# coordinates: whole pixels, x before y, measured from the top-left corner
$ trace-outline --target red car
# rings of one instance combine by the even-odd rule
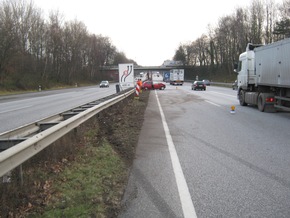
[[[153,89],[157,89],[164,90],[166,87],[167,86],[163,83],[159,82],[145,81],[144,83],[143,81],[142,88],[142,89],[149,90]]]

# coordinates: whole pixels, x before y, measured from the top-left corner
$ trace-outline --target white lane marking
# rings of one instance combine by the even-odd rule
[[[24,109],[27,108],[32,107],[32,104],[31,106],[27,106],[23,107],[10,110],[5,111],[1,111],[0,114],[7,113],[7,112],[11,112]]]
[[[206,100],[204,101],[215,106],[220,107],[222,106],[220,105],[219,105],[210,101]]]
[[[176,150],[166,121],[165,116],[164,114],[156,91],[155,92],[155,93],[157,100],[158,105],[162,120],[163,127],[165,132],[167,142],[169,149],[171,160],[176,181],[180,199],[182,207],[184,218],[196,218],[197,216],[195,210],[187,184],[182,170]]]
[[[236,98],[236,95],[223,94],[223,93],[212,91],[207,91],[210,92],[221,95],[225,96],[230,97]]]

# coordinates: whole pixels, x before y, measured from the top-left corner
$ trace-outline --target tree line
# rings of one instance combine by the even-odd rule
[[[266,44],[286,38],[290,37],[290,0],[284,0],[282,4],[277,4],[272,0],[253,0],[250,6],[243,8],[242,6],[235,9],[234,13],[221,17],[215,27],[208,26],[208,33],[201,36],[195,40],[191,42],[181,44],[175,51],[174,60],[183,62],[184,65],[202,68],[209,72],[209,76],[212,77],[218,73],[222,73],[230,76],[233,72],[233,63],[238,61],[239,54],[244,52],[248,43],[261,44]]]
[[[77,20],[65,21],[62,15],[57,11],[50,13],[47,19],[44,19],[41,9],[35,6],[33,2],[27,2],[24,0],[3,0],[0,4],[0,89],[31,89],[40,86],[47,87],[57,84],[74,84],[82,81],[87,82],[92,82],[102,79],[101,67],[108,65],[118,65],[118,63],[136,63],[132,60],[128,59],[124,53],[118,51],[111,41],[109,37],[89,33],[84,23]]]

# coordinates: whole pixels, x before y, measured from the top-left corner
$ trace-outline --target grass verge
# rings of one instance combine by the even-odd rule
[[[107,217],[107,211],[110,206],[110,214],[117,212],[122,195],[124,183],[127,177],[127,172],[126,167],[121,158],[116,153],[108,141],[104,140],[101,146],[88,146],[82,150],[74,162],[70,166],[65,168],[61,175],[55,178],[51,188],[55,191],[49,203],[41,215],[43,217]],[[40,214],[34,214],[36,215],[31,217],[38,217]]]

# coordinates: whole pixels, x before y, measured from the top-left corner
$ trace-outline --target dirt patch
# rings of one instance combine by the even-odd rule
[[[122,174],[127,175],[116,181],[112,181],[113,175],[106,175],[106,172],[102,171],[101,185],[105,191],[100,193],[100,196],[96,195],[91,199],[85,199],[85,201],[92,202],[97,205],[104,205],[100,212],[91,212],[87,215],[79,217],[116,217],[119,212],[123,193],[127,183],[128,173],[135,156],[135,150],[144,118],[144,113],[147,106],[150,91],[141,93],[138,101],[131,96],[115,105],[101,112],[93,119],[77,129],[77,134],[74,132],[69,136],[60,140],[23,165],[24,182],[19,180],[19,170],[14,170],[12,177],[12,183],[0,184],[1,199],[0,218],[5,217],[38,217],[43,215],[47,211],[58,208],[53,202],[63,201],[63,194],[55,186],[68,182],[63,174],[67,169],[72,170],[80,162],[85,163],[91,156],[95,152],[94,148],[101,147],[112,147],[116,157],[121,159],[124,168]],[[97,157],[100,161],[108,156],[111,152],[106,150],[107,154],[102,157]],[[69,204],[60,207],[70,208]],[[24,186],[20,186],[21,181]],[[81,187],[83,184],[77,184]],[[112,170],[107,173],[111,174]],[[71,188],[71,192],[75,191]]]

